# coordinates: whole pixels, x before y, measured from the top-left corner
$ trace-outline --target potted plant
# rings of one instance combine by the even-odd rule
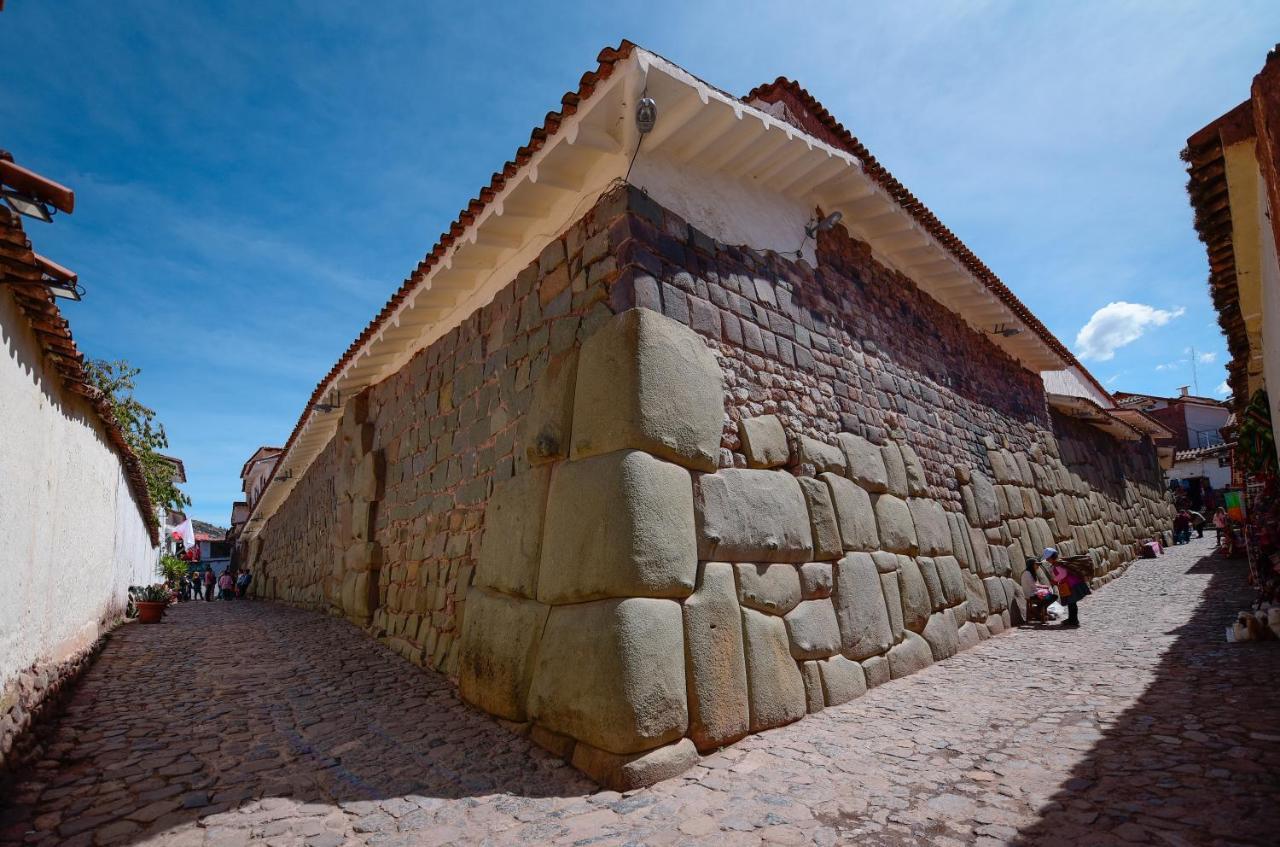
[[[147,624],[160,622],[165,609],[169,601],[169,591],[162,583],[144,587],[139,593],[135,602],[140,623]]]

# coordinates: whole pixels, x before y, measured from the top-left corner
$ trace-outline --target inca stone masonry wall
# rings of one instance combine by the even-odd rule
[[[1125,444],[1048,411],[1041,382],[904,278],[876,264],[864,246],[836,230],[821,239],[819,268],[716,244],[633,189],[609,195],[490,304],[346,409],[341,431],[262,534],[255,585],[268,596],[346,614],[412,659],[458,676],[463,697],[521,728],[604,783],[629,787],[679,772],[703,751],[860,695],[866,688],[924,667],[1009,626],[1018,603],[1018,562],[1048,545],[1092,555],[1104,582],[1134,556],[1134,542],[1162,530],[1168,514],[1150,444]]]

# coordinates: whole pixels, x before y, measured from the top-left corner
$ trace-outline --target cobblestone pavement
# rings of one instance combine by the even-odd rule
[[[0,844],[344,845],[537,844],[978,844],[982,845],[1255,844],[1280,843],[1280,643],[1227,645],[1222,630],[1248,597],[1237,563],[1207,557],[1207,539],[1140,563],[1082,605],[1082,630],[1023,630],[1000,636],[915,676],[877,688],[859,700],[725,749],[682,777],[627,795],[598,791],[576,772],[464,705],[438,676],[417,670],[342,622],[289,608],[255,603],[186,603],[160,626],[119,629],[74,696],[42,761],[7,788],[0,819]]]

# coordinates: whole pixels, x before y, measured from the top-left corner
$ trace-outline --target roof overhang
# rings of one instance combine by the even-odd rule
[[[1173,430],[1138,409],[1126,408],[1108,410],[1109,414],[1154,440],[1175,438],[1176,434]]]
[[[280,474],[258,501],[245,531],[252,537],[277,509],[336,431],[343,405],[359,392],[398,371],[415,353],[441,337],[490,300],[629,171],[640,138],[633,117],[638,99],[647,95],[658,103],[658,121],[639,149],[632,179],[658,201],[688,212],[690,199],[668,195],[681,180],[663,180],[663,168],[748,185],[756,198],[766,196],[798,212],[787,222],[787,249],[794,251],[813,208],[841,212],[849,232],[868,243],[877,259],[904,274],[1032,372],[1073,367],[1036,328],[1009,336],[990,334],[994,326],[1026,327],[1014,310],[867,173],[858,157],[824,142],[766,111],[716,89],[652,52],[625,43],[620,50],[602,52],[600,72],[586,75],[578,93],[565,95],[563,112],[550,114],[545,125],[469,207],[313,394],[280,459]],[[732,224],[688,213],[689,222],[721,241],[761,249],[781,248],[740,239]]]
[[[1116,413],[1103,408],[1088,398],[1072,395],[1048,393],[1047,398],[1050,406],[1062,414],[1089,424],[1114,437],[1124,440],[1134,441],[1142,439],[1143,433],[1118,417]]]

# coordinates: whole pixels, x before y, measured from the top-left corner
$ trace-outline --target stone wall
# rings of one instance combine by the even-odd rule
[[[268,595],[344,613],[410,658],[457,675],[463,697],[509,722],[607,785],[630,788],[680,771],[704,751],[792,721],[951,655],[1009,627],[1019,605],[1018,563],[1049,545],[1093,557],[1101,584],[1133,558],[1135,542],[1161,531],[1169,516],[1150,443],[1125,443],[1050,411],[1038,378],[839,230],[821,236],[818,267],[717,244],[633,189],[613,192],[485,308],[345,409],[341,431],[264,532],[256,585]]]
[[[573,377],[579,343],[612,314],[606,301],[618,271],[609,226],[625,214],[627,193],[615,190],[554,242],[488,305],[420,352],[399,372],[346,403],[339,435],[327,445],[250,549],[254,591],[264,597],[346,616],[416,663],[456,674],[458,626],[474,569],[478,537],[493,487],[535,462],[566,449],[554,424],[535,427],[524,424],[531,410],[544,422],[554,417],[555,389]]]

